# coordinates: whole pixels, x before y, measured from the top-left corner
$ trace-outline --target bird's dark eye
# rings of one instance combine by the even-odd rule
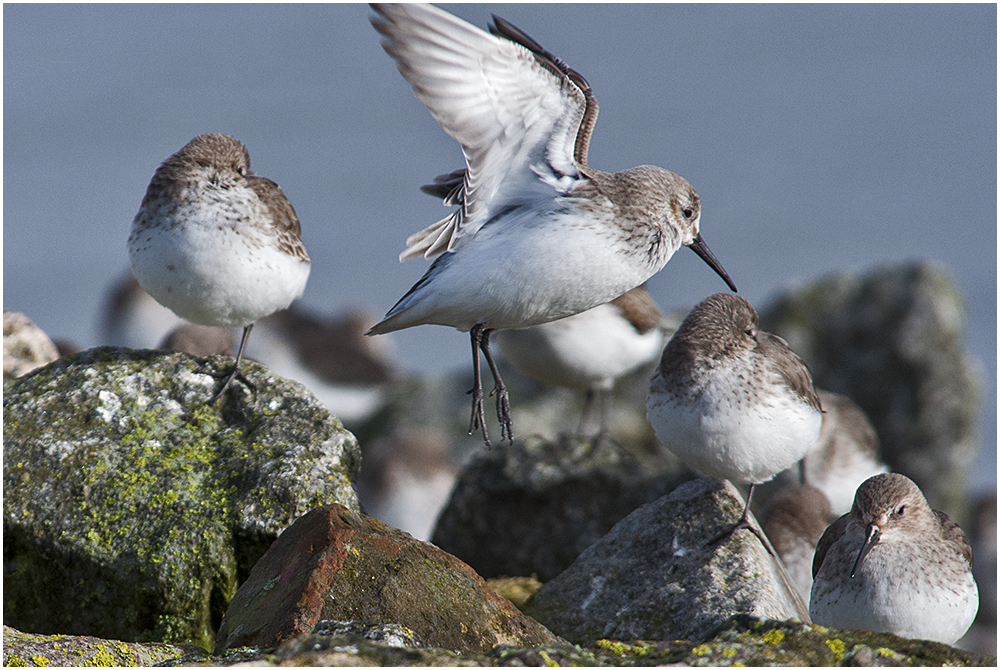
[[[903,516],[906,510],[906,506],[905,505],[901,505],[901,506],[897,508],[895,512],[897,516]]]
[[[693,215],[694,213],[693,209],[689,208],[682,209],[682,213],[685,217],[686,218],[690,219]]]
[[[755,338],[756,333],[755,329],[751,328],[747,328],[744,332],[748,337],[752,339]]]

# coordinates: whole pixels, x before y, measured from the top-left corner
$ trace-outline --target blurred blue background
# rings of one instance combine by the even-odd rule
[[[761,306],[778,291],[824,274],[920,258],[941,260],[957,280],[966,299],[969,347],[983,366],[983,451],[973,488],[996,489],[997,181],[996,5],[449,5],[449,10],[483,28],[493,12],[513,22],[589,79],[602,108],[589,155],[592,166],[612,172],[641,164],[657,164],[689,178],[703,199],[702,234],[747,298]],[[4,307],[24,312],[51,335],[88,347],[99,343],[99,314],[106,288],[128,268],[125,240],[149,180],[159,163],[201,132],[225,132],[242,140],[250,150],[253,170],[280,183],[301,217],[313,269],[302,303],[323,313],[358,304],[380,316],[424,273],[426,261],[396,262],[406,237],[447,212],[417,187],[462,165],[459,147],[432,121],[383,51],[363,5],[4,5]],[[426,325],[391,336],[406,366],[419,372],[468,366],[468,337],[450,329]],[[665,310],[684,310],[725,285],[692,253],[682,250],[648,286]]]

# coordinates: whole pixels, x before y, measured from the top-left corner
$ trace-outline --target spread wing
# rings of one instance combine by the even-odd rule
[[[491,34],[431,5],[402,4],[398,5],[371,5],[379,16],[371,18],[373,25],[383,36],[383,47],[397,62],[398,69],[413,88],[415,94],[445,130],[461,144],[467,167],[435,181],[447,204],[460,206],[451,215],[409,238],[401,260],[421,255],[430,259],[459,245],[464,235],[470,235],[503,209],[525,202],[544,175],[551,175],[549,194],[562,177],[579,177],[579,168],[585,166],[590,135],[598,110],[587,82],[517,29],[497,17]]]

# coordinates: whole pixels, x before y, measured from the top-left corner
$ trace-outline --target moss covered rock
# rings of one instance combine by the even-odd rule
[[[723,623],[707,639],[663,641],[622,641],[601,640],[590,647],[601,665],[636,666],[674,665],[696,667],[779,666],[820,666],[938,666],[959,667],[996,665],[996,657],[972,653],[939,643],[901,638],[890,634],[865,631],[843,631],[793,621],[763,620],[740,614]]]
[[[333,502],[358,506],[351,484],[359,468],[359,451],[355,439],[301,385],[276,377],[257,364],[244,363],[243,371],[257,389],[253,393],[239,383],[214,405],[205,404],[218,382],[204,371],[224,370],[232,358],[197,359],[185,354],[100,348],[64,358],[4,386],[4,622],[25,630],[90,635],[134,641],[190,642],[210,648],[225,609],[241,580],[282,529],[308,509]]]
[[[416,540],[409,535],[338,504],[312,510],[283,532],[259,562],[230,605],[220,630],[216,652],[241,646],[274,647],[312,631],[320,620],[346,621],[351,620],[380,624],[395,623],[410,629],[426,645],[456,652],[482,653],[499,644],[522,645],[560,644],[560,640],[532,619],[521,614],[509,601],[496,595],[470,567],[431,544]]]
[[[102,639],[86,636],[52,635],[37,635],[24,633],[5,625],[3,629],[3,666],[10,667],[121,666],[125,667],[150,666],[185,655],[195,649],[165,644],[144,644]]]
[[[762,620],[742,615],[725,621],[704,639],[655,641],[635,640],[624,641],[603,639],[585,647],[547,646],[526,647],[499,645],[488,652],[459,654],[434,647],[417,648],[383,643],[353,633],[311,634],[295,639],[277,649],[264,650],[244,648],[218,656],[203,654],[165,662],[165,665],[233,665],[330,667],[335,666],[436,666],[459,667],[476,666],[553,667],[557,666],[626,667],[675,666],[679,667],[804,666],[836,667],[877,666],[885,667],[940,666],[951,667],[996,666],[996,657],[972,653],[938,643],[900,638],[891,634],[837,630],[790,621]]]

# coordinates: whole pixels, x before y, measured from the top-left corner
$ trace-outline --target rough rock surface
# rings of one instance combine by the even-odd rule
[[[483,654],[458,654],[437,648],[416,648],[392,646],[372,641],[356,634],[310,635],[295,639],[275,650],[241,649],[218,656],[203,654],[170,661],[164,665],[185,665],[342,666],[565,666],[614,667],[675,665],[680,667],[753,666],[945,666],[949,667],[996,666],[996,657],[966,652],[938,643],[900,638],[889,634],[860,631],[842,631],[790,621],[756,620],[746,616],[738,616],[724,622],[705,638],[693,640],[647,641],[628,641],[600,640],[587,647],[514,647],[501,645]]]
[[[964,521],[967,476],[977,448],[976,423],[980,409],[979,381],[964,345],[964,309],[956,285],[939,265],[922,262],[881,268],[864,274],[848,273],[832,275],[788,292],[760,312],[762,328],[781,336],[808,365],[817,386],[846,395],[855,401],[872,420],[881,442],[881,455],[892,470],[908,476],[919,485],[932,506]]]
[[[533,577],[503,577],[501,578],[493,578],[487,580],[487,585],[496,593],[509,600],[519,609],[521,609],[530,596],[541,587],[542,583],[537,579]]]
[[[524,606],[524,612],[571,642],[584,645],[603,638],[668,640],[699,637],[733,615],[744,613],[763,618],[810,620],[806,609],[783,567],[748,530],[740,530],[723,542],[709,544],[738,520],[744,505],[732,483],[706,477],[683,485],[669,495],[636,510],[587,550],[562,574],[542,586]]]
[[[496,595],[470,567],[430,544],[413,539],[410,535],[337,504],[312,510],[283,532],[258,563],[233,599],[220,628],[216,652],[241,646],[273,647],[313,630],[319,620],[355,620],[376,623],[395,623],[410,629],[425,644],[458,652],[485,652],[500,644],[533,645],[558,645],[561,641],[536,622],[520,613],[510,602]]]
[[[656,462],[642,462],[604,438],[596,441],[564,435],[552,443],[536,436],[480,450],[462,472],[446,507],[441,511],[431,542],[468,563],[484,578],[537,575],[543,582],[554,578],[570,566],[580,553],[607,533],[613,525],[638,507],[663,496],[694,475],[667,454]]]
[[[5,309],[3,313],[3,378],[17,377],[59,358],[58,349],[49,337],[24,314]]]
[[[192,642],[211,648],[215,630],[238,583],[284,527],[311,507],[336,502],[358,507],[351,483],[359,468],[359,450],[353,437],[301,386],[273,376],[256,364],[244,362],[243,371],[257,388],[252,394],[240,383],[215,405],[205,404],[218,382],[200,370],[225,370],[232,358],[195,359],[185,354],[100,348],[73,355],[4,385],[4,622],[26,630],[90,635],[136,641]]]
[[[199,648],[191,646],[186,647],[163,644],[142,644],[82,636],[56,635],[36,635],[25,633],[4,625],[3,630],[3,667],[89,666],[124,666],[129,667],[150,666],[194,652]]]
[[[911,666],[918,665],[941,666],[975,666],[996,664],[996,657],[973,654],[935,642],[905,639],[890,634],[865,631],[841,631],[793,621],[758,620],[746,615],[738,615],[725,622],[706,640],[650,642],[637,641],[625,643],[603,640],[591,646],[602,665],[639,665],[648,666],[673,664],[696,667],[739,666]]]

